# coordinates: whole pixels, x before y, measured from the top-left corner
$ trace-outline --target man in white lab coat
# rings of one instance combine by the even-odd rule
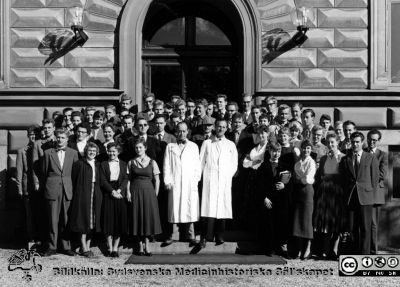
[[[212,242],[214,235],[217,246],[224,243],[223,237],[225,229],[225,219],[232,219],[232,207],[231,192],[232,178],[237,169],[238,159],[238,154],[235,144],[231,141],[225,138],[224,134],[227,130],[227,122],[223,119],[218,119],[215,124],[216,136],[204,141],[201,148],[200,154],[200,158],[203,175],[203,183],[201,209],[202,225],[202,233],[200,247],[204,248],[207,240]]]
[[[172,244],[174,235],[177,231],[177,224],[179,225],[180,233],[182,239],[187,240],[192,244],[196,244],[193,223],[199,221],[199,204],[198,183],[201,177],[201,170],[198,146],[193,142],[187,140],[188,130],[188,125],[184,122],[180,122],[177,127],[177,143],[169,143],[166,148],[163,167],[164,181],[165,186],[168,191],[168,221],[174,225],[171,233],[167,234],[167,238],[164,242],[164,245]]]

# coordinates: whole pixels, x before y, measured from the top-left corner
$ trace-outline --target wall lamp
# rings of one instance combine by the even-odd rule
[[[74,33],[74,40],[77,45],[82,46],[83,46],[88,39],[89,38],[87,34],[83,31],[83,24],[82,26],[83,18],[83,14],[84,8],[77,6],[70,8],[70,12],[72,16],[72,24],[71,29]]]
[[[305,42],[308,38],[306,34],[309,29],[309,27],[312,22],[314,18],[313,10],[309,8],[305,7],[300,7],[293,9],[293,10],[291,14],[291,18],[294,25],[297,26],[297,31],[295,35],[293,35],[292,40],[297,44],[295,45],[299,46]]]

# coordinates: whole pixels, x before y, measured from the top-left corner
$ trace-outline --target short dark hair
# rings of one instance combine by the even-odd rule
[[[195,101],[196,106],[197,105],[202,105],[205,109],[208,105],[208,101],[204,98],[202,98]]]
[[[268,146],[270,150],[275,151],[281,150],[282,148],[282,147],[279,142],[275,141],[271,141]]]
[[[302,141],[301,145],[301,149],[302,149],[309,146],[312,147],[313,147],[313,145],[311,141],[307,139],[303,141]]]
[[[106,105],[104,108],[104,110],[111,109],[115,112],[116,112],[116,107],[113,105]]]
[[[235,113],[232,117],[232,122],[236,121],[239,117],[243,122],[243,118],[242,114],[241,114],[237,112],[238,113]]]
[[[347,120],[343,123],[343,127],[350,125],[353,125],[355,129],[356,127],[356,125],[353,121]]]
[[[364,142],[365,137],[364,134],[358,131],[353,132],[350,136],[350,138],[351,140],[357,137],[360,137],[362,142],[363,140]]]
[[[260,125],[257,130],[257,134],[258,133],[264,132],[269,133],[269,127],[264,125]]]
[[[252,105],[251,107],[251,111],[253,111],[253,109],[260,109],[261,111],[261,107],[258,105]]]
[[[86,129],[88,135],[89,134],[90,136],[91,132],[91,128],[90,124],[86,122],[83,122],[81,123],[76,126],[76,131],[78,128],[82,128]]]
[[[65,115],[66,112],[73,111],[73,108],[69,107],[67,107],[62,110],[62,114]]]
[[[339,139],[340,140],[338,135],[336,133],[332,132],[328,132],[325,137],[326,142],[327,141],[331,138],[335,138],[337,142],[338,141],[339,143]]]
[[[226,102],[228,98],[227,95],[223,94],[217,94],[216,97],[216,99],[220,98],[224,98],[224,99]]]
[[[120,154],[121,149],[122,149],[120,145],[119,144],[115,142],[112,142],[108,144],[106,150],[107,148],[107,151],[111,149],[112,148],[116,148],[116,149]]]
[[[134,115],[130,114],[125,115],[122,119],[123,120],[128,119],[132,119],[132,122],[134,122]]]
[[[47,124],[52,124],[54,128],[55,124],[55,121],[52,119],[43,119],[42,123],[42,127],[43,126]]]
[[[134,147],[138,145],[139,144],[143,144],[143,145],[147,150],[147,143],[145,139],[144,138],[140,138],[140,136],[134,143]]]
[[[378,135],[379,136],[379,140],[381,140],[382,136],[381,132],[377,129],[372,129],[368,132],[367,137],[368,138],[374,134]]]
[[[286,104],[281,104],[280,106],[279,104],[278,111],[280,111],[288,109],[290,110],[290,107]]]
[[[94,113],[93,118],[94,119],[102,118],[104,121],[105,115],[104,111],[98,110]]]
[[[291,134],[290,133],[290,129],[287,127],[282,127],[278,132],[278,134],[285,134],[289,135],[289,138]]]
[[[112,129],[115,134],[116,129],[114,125],[112,123],[108,122],[106,124],[105,122],[102,126],[102,129],[104,130],[106,130],[104,129],[108,127]]]
[[[239,108],[237,102],[233,101],[231,101],[227,103],[227,107],[228,106],[232,105],[235,106],[236,111],[238,111]]]
[[[315,113],[313,109],[309,108],[308,108],[304,110],[303,109],[302,114],[303,116],[307,114],[307,113],[311,113],[311,115],[314,119],[315,117]]]
[[[64,128],[57,128],[54,133],[55,137],[56,136],[60,134],[63,134],[68,135],[68,131]]]
[[[71,114],[71,119],[74,117],[80,117],[81,119],[81,121],[83,121],[83,117],[84,118],[82,113],[79,111],[73,111]]]

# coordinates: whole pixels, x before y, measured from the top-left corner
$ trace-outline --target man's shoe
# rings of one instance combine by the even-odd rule
[[[201,239],[198,245],[198,247],[202,249],[206,247],[206,241],[207,243],[206,239]]]
[[[41,256],[46,257],[53,256],[51,255],[56,255],[57,253],[57,251],[52,249],[48,249],[42,253],[41,252]]]
[[[190,247],[196,246],[198,242],[194,239],[190,239],[189,241],[188,239],[189,244],[189,248]]]
[[[224,244],[225,242],[222,238],[218,238],[217,240],[216,238],[216,244],[217,246],[220,245]]]
[[[70,250],[64,250],[59,253],[69,256],[75,256],[76,254],[74,251]]]
[[[163,247],[165,247],[170,245],[175,241],[172,239],[167,239],[163,242],[162,246],[163,244]]]

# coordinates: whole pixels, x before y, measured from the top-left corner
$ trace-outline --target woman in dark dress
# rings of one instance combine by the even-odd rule
[[[147,146],[144,139],[139,139],[134,145],[137,156],[128,163],[128,170],[130,182],[130,186],[127,197],[128,201],[132,201],[133,205],[132,224],[132,235],[139,237],[139,255],[151,256],[152,254],[149,249],[149,238],[162,232],[160,221],[157,197],[160,184],[159,176],[160,172],[157,163],[145,154]]]
[[[126,171],[127,171],[127,164],[124,162],[119,160],[118,158],[120,147],[114,143],[109,143],[107,146],[108,160],[101,163],[100,173],[101,187],[103,194],[103,223],[102,228],[103,232],[106,236],[108,249],[106,256],[119,257],[118,248],[121,234],[126,234],[128,229],[126,199],[128,179]]]
[[[312,143],[308,140],[304,140],[301,145],[301,157],[296,163],[294,169],[296,182],[294,189],[294,200],[293,235],[299,239],[299,247],[302,260],[311,258],[311,253],[310,249],[311,243],[311,239],[313,239],[313,228],[312,224],[313,204],[314,188],[313,190],[314,179],[316,171],[316,165],[311,156],[312,148]]]
[[[328,155],[323,156],[320,161],[320,165],[316,177],[316,182],[318,187],[315,198],[315,208],[313,221],[316,234],[316,238],[319,238],[320,253],[321,259],[327,259],[329,255],[336,260],[338,253],[339,233],[342,232],[345,224],[344,219],[346,218],[345,211],[345,206],[343,190],[341,186],[343,181],[339,172],[339,164],[343,155],[338,149],[339,137],[334,133],[327,133],[326,140],[329,150]]]
[[[72,171],[72,178],[74,195],[71,204],[71,211],[69,222],[71,231],[80,234],[81,250],[81,255],[87,257],[93,257],[94,253],[90,250],[91,238],[91,232],[100,232],[100,224],[102,200],[102,194],[100,188],[99,164],[95,159],[99,149],[96,143],[88,142],[85,148],[84,153],[85,157],[74,164]]]

